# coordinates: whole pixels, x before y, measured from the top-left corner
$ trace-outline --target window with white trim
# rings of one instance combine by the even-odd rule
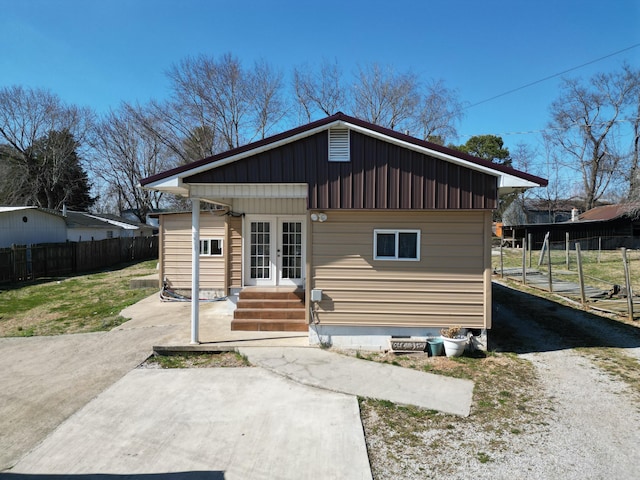
[[[374,260],[418,261],[420,258],[420,230],[406,229],[374,229]]]
[[[223,256],[223,238],[207,238],[205,239],[200,239],[200,256]]]

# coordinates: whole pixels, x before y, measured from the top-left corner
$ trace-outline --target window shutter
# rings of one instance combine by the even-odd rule
[[[350,153],[349,130],[348,128],[333,128],[329,130],[329,161],[340,162],[350,162]]]

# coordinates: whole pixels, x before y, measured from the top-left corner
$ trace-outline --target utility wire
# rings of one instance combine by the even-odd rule
[[[636,44],[587,62],[582,64],[532,82],[527,84],[510,90],[475,103],[463,108],[464,110],[469,109],[494,100],[510,94],[532,86],[557,77],[592,64],[635,48],[639,47],[640,43],[636,43]]]
[[[599,123],[587,124],[583,124],[575,123],[571,125],[567,126],[547,127],[542,129],[523,131],[518,131],[504,132],[493,134],[497,136],[520,135],[534,134],[547,132],[553,130],[567,130],[571,128],[583,128],[588,126],[593,127],[599,127],[607,124],[609,122],[597,122]],[[634,122],[638,120],[637,118],[630,118],[626,119],[618,119],[611,123],[617,124],[620,123],[629,123]],[[467,138],[477,135],[473,134],[465,134],[457,136]]]

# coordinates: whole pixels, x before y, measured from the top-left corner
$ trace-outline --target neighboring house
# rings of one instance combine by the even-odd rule
[[[54,243],[65,242],[67,238],[67,230],[64,217],[59,212],[43,209],[33,206],[24,207],[0,207],[0,248],[10,247],[14,245],[28,245],[46,243]]]
[[[576,214],[578,205],[583,202],[579,200],[557,200],[533,199],[528,199],[516,198],[504,212],[502,218],[502,223],[507,226],[543,223],[559,223],[571,220],[572,214]]]
[[[319,121],[141,180],[142,187],[181,195],[192,199],[191,223],[161,230],[164,246],[180,237],[179,251],[186,252],[187,234],[190,238],[190,259],[185,255],[178,259],[180,271],[171,271],[165,255],[167,281],[190,287],[194,296],[200,295],[203,287],[221,289],[228,296],[240,295],[232,324],[233,329],[275,330],[284,329],[308,331],[311,344],[326,343],[364,348],[387,348],[391,336],[422,337],[439,334],[439,328],[456,325],[479,332],[491,328],[491,219],[499,194],[545,185],[546,180],[338,113]],[[220,229],[208,234],[208,216],[200,212],[202,201],[225,207],[227,214],[216,218]],[[198,343],[199,302],[192,302],[192,343]],[[201,267],[208,260],[218,261],[218,267],[205,274]],[[303,308],[286,309],[300,299]],[[286,289],[290,296],[278,298]]]
[[[92,214],[85,212],[81,212],[67,211],[65,217],[67,225],[67,239],[74,242],[110,239],[111,238],[117,238],[141,236],[152,236],[154,231],[152,226],[146,225],[123,219],[114,215],[104,214]]]
[[[552,246],[558,248],[565,248],[566,240],[568,233],[571,249],[576,242],[580,242],[582,249],[614,249],[622,247],[631,248],[640,248],[640,203],[631,203],[601,206],[596,207],[577,216],[574,220],[561,223],[545,224],[531,224],[515,226],[511,234],[518,240],[531,237],[532,244],[534,249],[540,249],[548,232]]]

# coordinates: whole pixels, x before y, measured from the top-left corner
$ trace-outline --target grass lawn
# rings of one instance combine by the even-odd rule
[[[609,290],[614,284],[625,286],[625,279],[624,266],[620,250],[595,251],[583,250],[581,253],[583,274],[585,279],[585,284],[605,290]],[[569,254],[569,268],[567,268],[565,250],[551,250],[552,277],[578,283],[578,272],[576,250],[571,250]],[[522,248],[502,248],[504,268],[522,268]],[[627,250],[627,255],[632,287],[640,277],[640,250]],[[540,251],[532,251],[531,256],[531,267],[547,272],[547,258],[545,253],[542,266],[538,267]],[[500,255],[492,255],[492,266],[495,272],[500,273]],[[529,266],[529,254],[527,253],[527,266]]]
[[[129,283],[132,278],[156,273],[157,260],[152,260],[131,265],[124,265],[107,270],[89,274],[0,287],[0,336],[19,336],[52,335],[109,330],[127,320],[119,315],[121,310],[152,294],[155,289],[129,289]]]

